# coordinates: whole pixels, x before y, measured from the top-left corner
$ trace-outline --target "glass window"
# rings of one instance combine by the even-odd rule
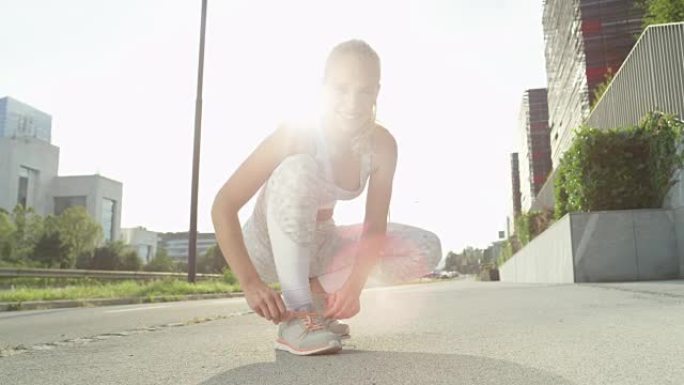
[[[21,166],[19,170],[17,204],[19,204],[26,208],[35,206],[35,200],[36,190],[38,186],[38,171],[27,167]]]
[[[54,197],[54,214],[59,215],[68,208],[74,206],[79,206],[86,207],[86,196],[69,196],[67,197]]]
[[[19,175],[18,188],[17,203],[25,208],[27,207],[28,195],[28,184],[29,178],[27,169],[21,166]]]
[[[109,241],[113,240],[114,236],[114,220],[115,216],[114,212],[115,208],[115,201],[107,198],[103,198],[102,203],[102,209],[101,224],[105,241]]]

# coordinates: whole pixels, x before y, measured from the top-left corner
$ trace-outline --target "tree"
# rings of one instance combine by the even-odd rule
[[[70,257],[68,247],[63,243],[58,225],[58,220],[53,216],[49,216],[44,219],[43,228],[43,232],[33,248],[29,258],[48,268],[56,267],[61,268],[69,268],[73,267],[73,258]]]
[[[58,218],[58,226],[61,239],[64,245],[67,249],[70,260],[70,266],[75,265],[76,256],[92,252],[100,242],[103,236],[101,226],[96,222],[92,218],[84,207],[80,206],[74,206],[66,209]]]
[[[26,264],[28,261],[28,257],[32,252],[35,245],[42,234],[43,230],[43,219],[31,208],[26,208],[21,205],[16,205],[12,213],[11,218],[15,226],[15,230],[12,234],[10,242],[12,246],[11,254],[7,260],[16,264]]]
[[[31,208],[26,208],[18,204],[10,214],[4,210],[0,211],[0,259],[14,266],[38,266],[68,268],[74,267],[78,256],[80,266],[88,265],[92,252],[102,239],[102,231],[100,225],[95,222],[84,208],[79,206],[69,208],[57,217],[49,215],[44,218],[39,215]]]
[[[123,255],[121,260],[122,264],[121,266],[121,270],[130,271],[138,271],[142,269],[142,262],[135,250],[127,250]]]
[[[494,252],[494,248],[493,246],[489,246],[488,248],[483,251],[482,258],[482,264],[490,264],[494,262],[495,260]]]
[[[0,260],[9,261],[13,253],[14,243],[14,235],[17,230],[15,225],[10,215],[4,210],[0,210]]]
[[[649,25],[684,21],[684,0],[640,0],[639,3],[641,7],[645,12],[643,24],[644,29]]]
[[[445,261],[444,270],[447,271],[456,271],[458,267],[458,255],[452,251],[448,251]]]
[[[484,250],[474,248],[469,246],[470,247],[465,248],[461,254],[458,254],[451,251],[447,254],[444,270],[449,271],[458,271],[464,274],[479,274],[481,266],[485,261],[484,256]]]
[[[218,245],[214,245],[208,249],[205,253],[198,258],[197,267],[197,271],[201,273],[222,274],[224,269],[228,267],[227,263]]]
[[[144,271],[165,272],[173,272],[175,269],[175,264],[173,260],[169,257],[165,249],[159,248],[155,256],[148,264],[144,266]]]
[[[92,254],[92,258],[89,264],[89,268],[101,270],[118,270],[135,271],[140,270],[141,266],[140,260],[136,252],[130,249],[121,241],[112,241],[101,247],[96,248]]]

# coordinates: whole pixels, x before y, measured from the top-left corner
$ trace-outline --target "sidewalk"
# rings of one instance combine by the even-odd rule
[[[660,295],[670,297],[679,297],[684,298],[684,279],[677,280],[657,281],[620,282],[610,283],[584,283],[578,285],[591,286],[631,292],[655,295]]]

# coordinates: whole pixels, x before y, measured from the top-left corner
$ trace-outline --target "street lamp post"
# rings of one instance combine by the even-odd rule
[[[199,168],[200,152],[201,134],[202,100],[203,77],[204,55],[206,20],[207,0],[202,0],[201,23],[198,69],[197,88],[195,111],[194,134],[193,159],[191,197],[191,212],[189,238],[188,277],[189,282],[194,283],[196,274],[197,228],[198,183],[199,179]]]

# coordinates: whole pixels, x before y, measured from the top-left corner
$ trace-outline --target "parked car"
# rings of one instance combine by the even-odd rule
[[[423,276],[423,278],[440,278],[440,271],[433,271]]]
[[[449,279],[454,278],[458,276],[458,273],[455,271],[441,271],[439,277],[440,278],[445,279]]]

